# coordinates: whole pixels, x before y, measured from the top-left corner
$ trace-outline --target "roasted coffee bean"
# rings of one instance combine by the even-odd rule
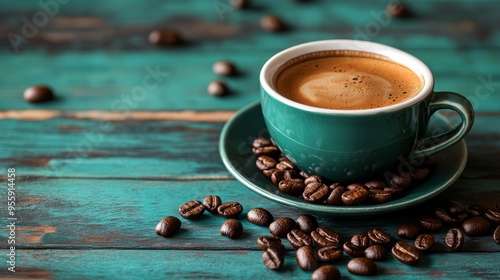
[[[264,251],[268,248],[272,246],[278,247],[283,246],[281,239],[277,237],[273,236],[262,236],[257,239],[257,243],[260,249]]]
[[[406,190],[402,188],[398,188],[388,187],[386,188],[384,188],[384,190],[390,192],[393,198],[396,197],[400,197],[405,191]]]
[[[388,184],[390,188],[397,189],[406,189],[410,187],[412,182],[411,176],[407,175],[394,175],[390,177]]]
[[[54,95],[52,89],[44,85],[37,85],[39,86],[34,86],[27,88],[24,92],[23,96],[25,100],[26,101],[32,103],[39,103],[49,101],[53,99],[54,99]]]
[[[213,65],[212,69],[215,74],[223,76],[232,76],[236,74],[236,68],[234,64],[229,61],[218,61]]]
[[[425,181],[428,177],[430,173],[430,170],[427,168],[416,168],[411,174],[412,182],[419,183]]]
[[[315,270],[318,266],[318,262],[315,257],[315,253],[313,247],[309,246],[303,246],[299,248],[298,248],[296,252],[296,260],[299,267],[303,270],[307,271],[311,271]]]
[[[398,1],[394,2],[392,2],[387,5],[386,9],[386,13],[390,16],[394,18],[407,18],[412,17],[412,13],[410,9],[404,4]]]
[[[322,247],[317,250],[317,256],[319,260],[323,262],[332,263],[337,261],[341,259],[343,255],[343,249],[338,247],[339,246],[328,246],[326,247]]]
[[[435,216],[445,223],[447,224],[454,225],[462,223],[467,217],[467,213],[463,212],[458,214],[452,214],[440,207],[437,207],[434,212]]]
[[[297,249],[303,246],[311,246],[312,244],[312,240],[310,236],[302,231],[298,229],[292,229],[287,235],[287,239],[292,246]]]
[[[420,252],[427,252],[431,250],[434,244],[434,236],[430,234],[424,233],[422,234],[420,234],[415,240],[414,244],[416,249]]]
[[[341,274],[339,270],[334,266],[330,265],[325,265],[318,268],[312,273],[311,280],[337,280],[341,279]]]
[[[274,219],[272,214],[267,210],[262,208],[255,208],[250,210],[247,214],[247,220],[252,223],[257,225],[264,226],[268,226],[272,223]]]
[[[311,183],[306,186],[303,192],[302,196],[304,200],[310,203],[319,203],[325,200],[329,194],[329,190],[328,186],[322,183]]]
[[[220,232],[221,235],[226,236],[232,239],[234,239],[238,238],[242,235],[243,231],[243,227],[240,221],[232,218],[227,220],[226,220],[221,227]]]
[[[489,234],[490,232],[491,227],[491,223],[486,219],[482,217],[473,217],[466,220],[462,223],[462,228],[465,234],[472,237],[475,236],[484,236]]]
[[[387,257],[387,252],[386,248],[380,245],[371,245],[364,250],[364,256],[369,259],[375,261],[384,261]]]
[[[179,207],[178,211],[179,213],[183,218],[193,220],[191,219],[196,219],[202,216],[205,210],[205,206],[199,201],[197,200],[193,200],[185,203]]]
[[[284,251],[282,252],[280,248],[274,247],[268,247],[264,252],[262,256],[262,259],[264,264],[268,269],[275,270],[280,270],[283,265],[284,261]]]
[[[468,209],[469,216],[474,217],[485,217],[485,213],[484,209],[477,205],[470,205]]]
[[[284,154],[280,154],[278,157],[278,162],[284,161],[288,161],[288,159]]]
[[[203,204],[208,212],[215,214],[217,214],[217,208],[222,204],[221,199],[219,196],[215,195],[209,195],[204,198]]]
[[[358,246],[356,246],[350,241],[343,243],[343,248],[346,253],[353,257],[360,257],[364,256],[364,251],[366,248],[367,247],[363,248]]]
[[[336,246],[340,243],[340,238],[338,234],[334,231],[328,228],[324,227],[318,227],[317,229],[311,232],[311,236],[313,240],[319,247]]]
[[[150,33],[148,38],[150,43],[153,44],[161,46],[173,46],[178,45],[182,43],[182,39],[179,33],[176,31],[169,29],[164,29],[160,30],[155,30]]]
[[[465,206],[461,203],[453,200],[450,200],[445,202],[445,209],[451,214],[459,214],[465,212],[466,210]]]
[[[277,171],[279,171],[279,170],[275,168],[270,168],[272,169],[262,170],[262,173],[267,177],[272,179],[272,175]]]
[[[324,181],[324,180],[321,176],[317,175],[312,175],[305,178],[304,183],[307,185],[313,183],[323,183]]]
[[[368,197],[371,202],[379,204],[388,202],[389,201],[392,199],[392,192],[384,189],[370,189],[369,192]]]
[[[249,5],[249,0],[231,0],[231,6],[235,8],[236,9],[244,9],[248,7]]]
[[[364,186],[358,183],[355,183],[348,185],[346,188],[347,191],[351,191],[355,189],[364,187]]]
[[[330,186],[330,193],[326,200],[327,204],[332,205],[342,205],[342,194],[346,191],[345,187],[341,186],[340,183],[335,183]]]
[[[357,233],[352,236],[350,241],[354,246],[359,247],[365,249],[369,246],[369,240],[367,234]]]
[[[272,15],[265,15],[267,16],[263,16],[260,20],[260,25],[262,29],[268,32],[278,32],[282,31],[286,29],[286,26],[284,22],[279,17]]]
[[[295,169],[295,166],[291,161],[287,160],[283,160],[276,164],[276,168],[282,170],[291,170]]]
[[[344,204],[349,205],[349,206],[358,205],[363,202],[368,196],[368,190],[363,186],[358,184],[355,189],[349,190],[347,191],[342,194],[341,198]]]
[[[271,180],[275,185],[279,185],[279,184],[282,180],[295,179],[296,179],[296,171],[294,170],[282,170],[276,169],[276,170],[271,176]]]
[[[391,236],[385,232],[379,229],[370,229],[368,232],[368,237],[373,244],[383,245],[387,245],[391,243]]]
[[[243,211],[243,207],[240,203],[236,202],[228,202],[220,205],[217,209],[219,215],[226,218],[235,218],[239,216],[242,212]]]
[[[397,235],[402,238],[408,239],[412,239],[414,240],[420,233],[420,228],[418,224],[412,222],[408,222],[400,225],[397,230]]]
[[[387,187],[387,186],[383,181],[379,180],[372,180],[367,182],[366,183],[365,181],[364,186],[370,190],[375,189],[381,189],[381,190]]]
[[[255,139],[254,139],[252,143],[252,147],[255,148],[259,148],[267,146],[274,146],[271,141],[270,139],[263,137],[259,137]]]
[[[278,237],[282,238],[286,238],[287,234],[294,229],[298,229],[297,223],[293,219],[286,217],[284,218],[280,218],[276,220],[269,225],[269,230],[272,235]]]
[[[300,174],[300,176],[304,179],[308,178],[310,175],[306,172],[302,170],[301,170],[299,174]]]
[[[213,96],[224,96],[228,94],[229,93],[229,89],[227,85],[224,82],[216,80],[217,81],[213,81],[208,85],[207,90],[208,93]]]
[[[500,244],[500,225],[498,226],[497,226],[493,233],[493,239],[496,244]]]
[[[487,208],[485,212],[485,217],[492,223],[498,225],[500,224],[500,209],[491,208]]]
[[[296,222],[300,230],[308,234],[309,234],[313,231],[318,227],[318,222],[316,218],[314,216],[306,214],[302,214],[304,215],[300,215],[296,220]]]
[[[159,235],[163,236],[164,237],[169,237],[173,235],[181,226],[181,222],[177,217],[171,216],[167,216],[162,219],[157,225],[155,229],[155,232]]]
[[[347,265],[347,269],[350,273],[358,275],[368,276],[376,274],[377,270],[377,265],[372,260],[362,257],[357,257],[359,258],[354,258],[349,261]]]
[[[268,169],[275,168],[276,163],[277,163],[275,159],[267,155],[261,155],[257,158],[256,165],[259,169],[260,170],[266,170]]]
[[[252,147],[252,151],[255,155],[260,156],[265,156],[274,157],[279,153],[279,149],[275,146],[263,146],[265,147],[253,148]],[[272,159],[276,162],[276,160]]]
[[[281,191],[286,194],[292,195],[293,196],[297,196],[303,193],[305,187],[304,183],[302,179],[287,179],[279,182],[278,186]]]
[[[461,229],[457,228],[451,228],[447,233],[445,237],[445,243],[448,249],[452,251],[458,251],[462,248],[464,241],[464,235]]]
[[[418,263],[420,256],[417,250],[406,243],[402,241],[398,241],[392,249],[391,251],[393,256],[399,261],[402,263],[406,264],[411,265]]]
[[[435,232],[440,230],[442,226],[442,221],[439,219],[432,216],[421,216],[419,220],[420,225],[426,230],[430,231]]]

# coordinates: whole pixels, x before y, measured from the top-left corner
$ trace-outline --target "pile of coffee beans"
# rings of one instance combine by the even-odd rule
[[[262,137],[257,137],[252,144],[252,150],[256,157],[256,165],[258,169],[276,185],[278,186],[279,190],[288,195],[301,197],[305,201],[311,203],[324,203],[337,206],[354,206],[362,204],[379,204],[384,203],[401,196],[409,190],[422,183],[429,175],[435,163],[434,159],[430,157],[423,159],[418,164],[412,165],[412,171],[401,175],[397,171],[387,172],[378,178],[374,178],[361,183],[352,182],[347,184],[340,182],[333,182],[320,176],[306,173],[298,168],[282,154],[272,140]]]
[[[256,244],[263,251],[261,259],[265,267],[271,270],[281,270],[285,262],[286,249],[282,239],[286,240],[295,250],[295,262],[300,269],[312,272],[311,279],[340,279],[340,272],[333,264],[343,259],[345,254],[349,259],[347,263],[347,271],[353,274],[367,276],[377,274],[379,262],[383,262],[391,255],[400,262],[407,265],[416,265],[424,255],[431,253],[435,243],[441,242],[452,252],[460,251],[466,240],[466,236],[483,236],[492,234],[494,243],[500,244],[500,203],[494,207],[484,208],[477,205],[466,206],[456,201],[444,201],[430,207],[431,211],[424,213],[414,221],[403,222],[394,230],[399,240],[389,233],[377,228],[371,228],[363,232],[355,233],[345,240],[334,229],[319,224],[317,218],[309,214],[304,214],[294,219],[290,217],[282,217],[275,219],[272,213],[263,208],[253,208],[246,213],[247,222],[266,228],[270,232],[257,238]],[[243,206],[238,202],[223,202],[218,195],[208,195],[203,201],[191,200],[181,205],[178,210],[180,216],[189,220],[198,220],[206,211],[227,218],[220,228],[220,235],[233,239],[241,238],[244,229],[243,224],[238,219],[243,211]],[[167,216],[158,223],[155,230],[157,234],[166,237],[172,237],[181,226],[181,221],[173,216]],[[442,240],[435,240],[434,234],[445,228],[447,232]]]

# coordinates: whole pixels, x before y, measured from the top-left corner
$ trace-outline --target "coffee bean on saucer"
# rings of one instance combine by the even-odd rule
[[[243,211],[243,207],[240,203],[236,202],[227,202],[222,204],[217,208],[217,210],[218,214],[223,217],[228,218],[235,218],[239,216],[242,212]]]
[[[163,46],[172,46],[181,44],[182,41],[181,37],[179,33],[173,30],[169,29],[164,29],[160,30],[156,30],[152,31],[149,35],[149,42],[152,44]]]
[[[399,261],[402,263],[406,264],[411,265],[415,264],[419,262],[420,256],[417,250],[403,241],[399,241],[393,246],[391,251],[393,256]]]
[[[193,200],[187,202],[180,206],[178,211],[179,213],[183,218],[191,220],[199,218],[202,216],[205,210],[205,206],[199,201],[197,200]]]
[[[268,269],[275,270],[280,270],[283,265],[284,261],[284,252],[282,252],[279,248],[275,247],[268,247],[264,252],[262,256],[262,259],[264,264]]]
[[[264,226],[268,226],[272,223],[274,219],[272,214],[267,210],[262,208],[252,208],[247,214],[247,220],[252,223],[257,225]]]
[[[209,195],[204,198],[203,205],[204,205],[206,210],[211,213],[213,214],[217,214],[217,208],[222,204],[221,199],[219,196],[215,195]]]
[[[37,85],[39,86],[34,86],[27,88],[24,92],[23,96],[25,100],[26,101],[32,103],[39,103],[49,101],[53,99],[54,99],[54,95],[52,89],[46,86],[42,85]]]
[[[268,248],[272,246],[283,246],[281,239],[277,237],[273,236],[261,236],[257,239],[257,243],[260,249],[264,251]]]
[[[360,258],[354,258],[349,261],[347,265],[347,269],[350,273],[358,275],[368,276],[376,274],[377,270],[377,266],[372,260],[362,257],[358,257]]]
[[[375,261],[384,261],[387,257],[387,252],[386,248],[380,245],[371,245],[364,250],[364,256],[369,259]]]
[[[485,217],[492,223],[498,225],[500,224],[500,209],[491,208],[487,208],[485,212]]]
[[[262,172],[267,178],[271,178],[272,180],[272,175],[277,171],[279,170],[275,168],[269,168],[271,169],[262,170]],[[281,171],[280,169],[279,171]],[[279,181],[278,182],[279,184]]]
[[[329,263],[333,263],[341,259],[343,255],[343,249],[338,247],[339,246],[328,246],[326,247],[322,247],[317,250],[317,254],[316,255],[318,259],[319,260],[323,262]]]
[[[427,168],[415,168],[415,169],[411,174],[412,182],[416,182],[419,183],[425,181],[425,179],[427,179],[430,173],[430,170]]]
[[[373,244],[383,245],[383,246],[387,245],[391,243],[391,236],[385,232],[379,229],[373,228],[375,229],[370,229],[368,232],[368,237]]]
[[[324,180],[321,176],[317,175],[311,175],[306,178],[305,177],[304,183],[307,185],[313,183],[323,183],[324,181]]]
[[[318,262],[315,257],[315,252],[312,246],[303,246],[299,248],[298,248],[296,252],[296,260],[299,267],[303,270],[307,271],[311,271],[315,270],[318,266]]]
[[[394,18],[407,18],[412,17],[412,15],[411,11],[405,4],[398,2],[392,2],[387,5],[386,9],[386,13],[390,16]]]
[[[257,147],[252,148],[252,152],[257,156],[266,155],[274,158],[279,152],[279,150],[276,146],[270,145],[269,146]]]
[[[424,215],[425,216],[421,216],[419,220],[420,225],[425,229],[429,231],[435,232],[440,230],[442,226],[442,221],[436,217]]]
[[[260,20],[260,25],[262,29],[268,32],[278,32],[282,31],[286,29],[286,26],[282,19],[276,16],[272,15],[265,15],[267,16],[263,16]]]
[[[281,160],[276,164],[276,168],[280,170],[291,170],[295,169],[295,166],[291,161],[287,160]]]
[[[392,192],[384,189],[371,189],[369,190],[368,199],[372,202],[378,204],[386,203],[392,199]]]
[[[300,230],[308,234],[309,234],[313,231],[318,227],[318,223],[317,219],[313,216],[308,214],[304,214],[299,216],[296,220],[296,222]]]
[[[337,280],[341,279],[341,274],[339,270],[335,266],[331,265],[325,265],[318,268],[313,272],[311,276],[311,280]]]
[[[276,220],[269,225],[269,230],[272,235],[278,237],[282,238],[286,238],[287,234],[294,229],[298,229],[297,223],[293,219],[286,217],[284,218],[280,218]]]
[[[219,61],[214,64],[212,68],[213,72],[218,75],[225,76],[232,76],[236,74],[236,68],[234,64],[229,61],[223,60],[224,61]]]
[[[491,223],[486,219],[482,217],[473,217],[466,220],[462,223],[462,228],[465,234],[472,237],[475,236],[484,236],[489,234],[490,232],[491,227]]]
[[[361,203],[365,201],[369,194],[368,190],[363,186],[359,184],[356,184],[354,188],[353,186],[352,189],[347,191],[342,194],[341,198],[344,204],[348,205],[349,206],[359,205]]]
[[[497,226],[493,233],[493,239],[496,244],[500,244],[500,225],[498,226]]]
[[[284,180],[280,181],[278,186],[281,191],[285,193],[290,195],[295,196],[302,194],[305,188],[305,186],[302,179],[286,179],[288,180]]]
[[[462,230],[458,228],[451,228],[447,233],[445,237],[445,243],[448,249],[452,251],[459,251],[462,247],[464,243],[464,235]]]
[[[298,229],[292,229],[287,235],[287,239],[292,246],[297,249],[303,246],[312,246],[312,240],[310,236],[302,231]]]
[[[364,186],[370,190],[373,189],[381,189],[381,190],[387,187],[387,186],[383,181],[375,179],[376,180],[371,180],[367,182],[364,183]]]
[[[313,183],[306,185],[302,195],[303,199],[307,202],[314,203],[319,203],[325,200],[329,194],[329,190],[328,186],[322,183]]]
[[[231,6],[235,8],[236,9],[243,9],[247,8],[249,4],[249,0],[231,0]]]
[[[252,147],[255,148],[259,148],[269,146],[274,146],[271,141],[271,140],[264,137],[259,137],[255,139],[254,139],[252,143]]]
[[[410,187],[412,182],[412,180],[411,176],[407,175],[398,175],[400,174],[391,176],[388,183],[390,188],[397,189],[406,189]]]
[[[366,248],[364,248],[355,245],[350,241],[343,243],[343,248],[346,253],[353,257],[360,257],[364,256],[364,252]]]
[[[335,246],[339,245],[340,241],[340,237],[339,234],[332,230],[326,227],[318,227],[317,229],[311,232],[311,236],[314,242],[320,247]]]
[[[221,227],[220,232],[221,235],[226,236],[232,239],[234,239],[238,238],[242,235],[243,231],[243,227],[240,221],[232,218],[227,220],[226,220]]]
[[[277,163],[275,159],[269,156],[263,155],[262,155],[257,158],[256,165],[260,171],[270,169],[275,167],[276,163]]]
[[[227,95],[229,93],[229,89],[227,85],[221,81],[212,81],[208,86],[207,90],[210,95],[214,96],[218,96],[218,97]]]
[[[164,237],[169,237],[173,235],[181,226],[181,221],[176,217],[172,216],[168,216],[160,220],[155,229],[155,232],[159,235],[163,236]]]
[[[346,190],[344,186],[340,185],[340,183],[335,183],[331,185],[330,186],[330,193],[326,200],[327,204],[332,205],[341,205],[343,204],[342,199],[342,195]]]
[[[409,223],[404,223],[399,226],[397,230],[397,235],[402,238],[408,239],[412,239],[414,240],[420,233],[420,228],[418,224],[411,222],[407,222]]]
[[[416,249],[420,252],[429,252],[432,248],[434,244],[434,236],[430,234],[426,233],[422,233],[424,234],[420,234],[415,240],[414,244]]]

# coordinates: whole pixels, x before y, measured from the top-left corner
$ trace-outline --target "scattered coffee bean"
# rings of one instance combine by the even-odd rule
[[[359,184],[357,184],[354,188],[343,193],[341,197],[343,203],[349,206],[359,205],[361,203],[368,197],[368,190],[363,186]]]
[[[357,233],[352,236],[350,241],[354,246],[359,247],[365,249],[369,246],[369,240],[367,234]]]
[[[391,243],[391,236],[385,232],[379,229],[370,229],[368,232],[368,237],[373,244],[383,245],[383,246],[387,245]]]
[[[343,248],[346,253],[351,256],[357,258],[355,257],[360,257],[364,256],[364,252],[366,248],[361,248],[363,247],[356,246],[350,241],[343,243]]]
[[[27,88],[24,92],[23,96],[25,100],[26,101],[32,103],[37,103],[46,102],[51,100],[54,99],[54,95],[52,89],[46,86],[42,85],[37,85],[39,86],[34,86]]]
[[[450,213],[446,210],[440,207],[437,207],[434,212],[435,216],[440,219],[444,223],[452,225],[456,225],[462,223],[467,217],[467,213],[465,212],[457,214],[452,214]]]
[[[232,76],[236,74],[236,68],[234,64],[229,61],[218,61],[213,65],[212,69],[215,74],[223,76]]]
[[[199,201],[197,200],[193,200],[187,202],[180,206],[178,211],[181,216],[186,219],[193,220],[191,219],[196,219],[202,216],[205,210],[205,206]]]
[[[421,216],[419,220],[420,225],[425,229],[429,231],[435,232],[440,230],[442,226],[442,221],[439,219],[432,216]]]
[[[302,179],[288,179],[280,181],[278,186],[279,188],[283,193],[295,196],[302,194],[305,188],[305,187],[304,183]]]
[[[412,14],[409,8],[404,4],[400,2],[392,2],[387,5],[386,9],[386,13],[390,16],[394,18],[408,18],[412,16]]]
[[[315,257],[315,253],[313,247],[309,246],[303,246],[299,248],[298,248],[296,252],[296,260],[299,267],[303,270],[307,271],[311,271],[315,270],[318,266],[318,262]]]
[[[451,214],[459,214],[465,212],[466,210],[465,206],[461,203],[453,200],[450,200],[445,202],[445,209]]]
[[[387,252],[386,248],[380,245],[371,245],[364,250],[364,256],[369,259],[375,261],[384,261],[387,257]]]
[[[464,241],[464,235],[461,229],[457,228],[451,228],[447,233],[445,237],[445,243],[448,249],[452,251],[458,251],[462,248]]]
[[[221,227],[220,232],[221,235],[226,236],[232,239],[234,239],[238,238],[242,235],[243,231],[243,227],[240,221],[232,218],[227,220],[226,220]]]
[[[281,239],[277,237],[273,236],[262,236],[257,239],[257,243],[260,249],[264,251],[268,248],[272,246],[277,247],[283,246]]]
[[[319,203],[325,200],[326,198],[329,194],[329,190],[328,186],[322,183],[313,183],[306,185],[302,195],[302,196],[305,201],[312,203]]]
[[[371,202],[378,204],[385,203],[391,200],[392,198],[392,192],[388,190],[384,189],[370,189],[369,192],[368,197]]]
[[[309,234],[313,231],[318,227],[318,222],[316,218],[314,216],[306,214],[302,214],[304,215],[300,215],[296,220],[296,222],[300,230],[308,234]]]
[[[377,270],[377,265],[372,260],[362,257],[358,258],[354,258],[349,261],[347,265],[347,269],[350,273],[358,275],[368,276],[376,274]]]
[[[244,9],[248,7],[249,5],[249,0],[231,0],[231,6],[235,8],[236,9]]]
[[[182,41],[181,37],[179,33],[173,30],[167,29],[163,29],[161,30],[156,30],[152,31],[149,35],[149,42],[156,45],[163,46],[171,46],[178,45],[182,43]]]
[[[470,205],[468,209],[469,216],[474,217],[485,217],[485,211],[480,206],[476,205]]]
[[[272,270],[280,270],[283,265],[284,261],[284,252],[280,251],[280,249],[276,247],[270,247],[266,249],[267,250],[263,253],[262,258],[263,262],[266,267]]]
[[[491,208],[487,208],[485,212],[485,217],[492,223],[498,225],[500,224],[500,209]]]
[[[328,263],[333,263],[341,259],[343,255],[343,249],[338,247],[339,246],[329,246],[325,247],[322,247],[317,250],[317,257],[320,261]]]
[[[267,210],[262,208],[252,208],[247,214],[247,220],[252,223],[257,225],[264,226],[268,226],[272,223],[274,219],[272,214]]]
[[[286,25],[285,24],[279,17],[272,15],[267,15],[262,17],[260,21],[260,25],[262,29],[268,32],[278,32],[282,31],[286,29]]]
[[[342,205],[342,194],[346,191],[345,187],[342,186],[338,183],[334,183],[336,184],[333,184],[329,187],[331,191],[329,195],[326,200],[327,204],[332,205]]]
[[[339,270],[334,266],[330,265],[325,265],[318,268],[312,273],[311,280],[337,280],[341,279],[341,274]]]
[[[265,170],[270,169],[275,167],[276,163],[277,163],[275,159],[270,156],[265,155],[261,155],[257,158],[256,165],[260,170]]]
[[[173,235],[181,226],[181,222],[177,217],[171,216],[167,216],[162,219],[157,225],[155,229],[155,232],[159,235],[163,236],[164,237],[169,237]]]
[[[500,225],[498,226],[497,226],[493,233],[493,239],[496,244],[500,244]]]
[[[294,229],[298,229],[297,223],[293,219],[286,217],[284,218],[280,218],[276,220],[269,225],[269,230],[272,235],[278,237],[282,238],[286,238],[287,234]]]
[[[429,252],[432,248],[434,244],[434,236],[430,234],[424,233],[422,234],[420,234],[415,240],[414,244],[416,249],[420,252]]]
[[[217,214],[217,208],[222,204],[221,199],[219,196],[215,195],[209,195],[204,198],[203,205],[204,205],[206,210],[211,213],[213,214]]]
[[[420,228],[418,224],[412,222],[408,222],[400,225],[397,230],[397,235],[402,238],[408,239],[412,239],[414,240],[420,233]]]
[[[215,96],[224,96],[228,94],[229,93],[229,89],[227,85],[224,82],[220,81],[212,81],[208,86],[207,90],[210,95]]]
[[[243,207],[240,203],[236,202],[228,202],[220,205],[217,209],[218,214],[223,217],[228,218],[235,218],[239,216],[242,212],[243,211]]]
[[[311,236],[314,242],[320,247],[335,246],[339,245],[340,241],[340,238],[338,234],[334,231],[328,228],[324,227],[318,227],[317,229],[311,232]]]
[[[462,223],[462,228],[465,234],[472,237],[475,236],[484,236],[489,234],[490,232],[491,227],[491,223],[486,219],[482,217],[473,217],[466,220]]]
[[[420,256],[417,250],[406,243],[402,241],[398,241],[392,249],[391,251],[393,255],[396,259],[402,263],[406,264],[411,265],[418,263]]]
[[[312,246],[312,240],[310,236],[302,231],[298,229],[292,229],[287,235],[287,239],[292,246],[297,249],[303,246]]]

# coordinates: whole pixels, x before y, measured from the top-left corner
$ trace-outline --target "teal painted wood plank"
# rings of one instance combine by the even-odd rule
[[[192,179],[202,178],[207,179],[231,178],[223,165],[219,155],[218,144],[223,122],[210,122],[206,123],[185,121],[122,121],[104,122],[100,120],[85,120],[70,118],[56,118],[43,121],[1,120],[0,124],[5,132],[0,138],[0,168],[5,169],[11,167],[22,168],[25,175],[51,177],[123,178]],[[500,115],[478,115],[474,126],[466,139],[469,150],[469,161],[464,173],[465,178],[498,178],[500,147],[497,140],[500,139]],[[243,145],[249,148],[253,138]]]
[[[15,274],[1,270],[0,275],[4,277],[16,277],[56,279],[197,279],[310,279],[312,273],[303,271],[297,266],[293,252],[288,252],[285,256],[285,263],[282,271],[275,272],[267,269],[261,261],[261,252],[240,250],[234,251],[179,251],[117,250],[99,250],[95,251],[79,250],[20,250],[19,255],[19,267]],[[500,253],[477,253],[471,254],[465,253],[424,255],[417,266],[409,266],[400,263],[392,257],[383,262],[377,262],[378,270],[377,277],[385,279],[417,279],[428,278],[451,279],[493,279],[500,273],[500,269],[497,265]],[[366,277],[350,274],[345,267],[349,258],[345,256],[343,260],[335,264],[345,279],[366,279]]]
[[[270,234],[267,228],[254,225],[245,220],[246,213],[252,208],[261,207],[268,209],[276,218],[285,217],[297,218],[300,214],[309,213],[295,208],[287,207],[264,198],[253,192],[236,181],[181,181],[72,179],[46,179],[29,177],[23,174],[23,169],[18,169],[16,185],[16,213],[17,221],[16,248],[21,249],[65,248],[82,249],[102,249],[109,248],[130,249],[207,250],[211,249],[224,250],[259,250],[256,241],[259,236]],[[355,233],[365,232],[374,227],[380,228],[397,239],[396,230],[401,223],[417,219],[425,211],[432,208],[431,202],[410,209],[402,210],[396,213],[364,218],[342,218],[311,213],[317,217],[320,224],[331,228],[340,234],[341,240],[346,241]],[[244,234],[240,239],[230,240],[220,235],[219,228],[226,219],[206,212],[202,219],[192,221],[181,218],[177,212],[180,205],[191,200],[202,200],[207,195],[218,194],[224,202],[237,201],[243,205],[244,210],[240,218],[244,228]],[[435,199],[453,199],[469,205],[474,203],[487,207],[492,207],[500,201],[500,193],[498,187],[500,180],[460,180]],[[500,246],[494,243],[491,235],[480,237],[467,237],[462,252],[500,252]],[[155,234],[154,229],[159,220],[168,215],[178,216],[183,223],[181,228],[173,238],[164,238]],[[435,234],[434,252],[447,252],[444,243],[444,237],[448,227],[444,226],[442,230]],[[0,216],[7,217],[7,200],[3,198],[0,202]],[[8,231],[0,231],[1,240],[7,239]],[[292,250],[290,244],[285,240],[286,248]]]

